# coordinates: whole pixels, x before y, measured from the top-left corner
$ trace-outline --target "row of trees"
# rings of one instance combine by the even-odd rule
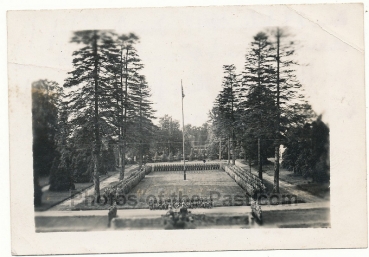
[[[99,180],[99,175],[118,166],[120,174],[120,180],[124,180],[125,164],[125,157],[128,149],[135,152],[139,163],[141,164],[154,132],[154,126],[152,122],[154,112],[150,98],[150,89],[145,78],[141,73],[144,66],[141,61],[135,46],[140,40],[135,34],[119,35],[112,31],[91,30],[74,32],[71,42],[81,47],[73,53],[73,68],[63,86],[59,86],[54,82],[43,80],[34,83],[33,90],[37,92],[38,97],[51,99],[49,104],[53,105],[52,114],[44,103],[39,110],[35,102],[34,106],[34,148],[41,149],[38,144],[43,133],[38,130],[37,113],[50,113],[51,117],[43,117],[50,131],[44,134],[53,144],[53,153],[48,160],[48,164],[41,170],[36,167],[39,159],[35,159],[35,170],[44,175],[50,169],[50,190],[67,190],[73,187],[73,179],[82,180],[90,179],[92,173],[96,197],[100,195]],[[41,151],[37,156],[49,156]]]
[[[224,75],[221,90],[216,99],[213,107],[209,114],[212,127],[213,143],[217,143],[221,155],[222,149],[222,143],[227,145],[229,157],[232,150],[232,163],[235,164],[235,159],[238,151],[242,150],[251,167],[252,162],[256,161],[258,165],[259,178],[262,179],[262,166],[268,157],[274,156],[274,191],[279,193],[280,145],[287,146],[287,157],[291,149],[291,142],[296,140],[292,132],[310,124],[316,116],[302,94],[303,91],[295,73],[295,66],[299,64],[294,60],[295,48],[295,42],[290,37],[285,29],[277,28],[269,31],[256,33],[245,57],[245,65],[242,73],[238,74],[234,65],[223,65]],[[290,158],[290,162],[296,161]]]
[[[170,115],[165,115],[159,119],[159,122],[151,142],[149,155],[150,159],[157,161],[177,161],[183,159],[182,146],[183,139],[182,138],[182,131],[181,126],[178,120],[174,120]],[[197,158],[199,154],[204,155],[200,149],[204,149],[208,142],[208,135],[210,127],[209,127],[208,123],[204,123],[201,127],[193,126],[189,124],[185,125],[185,151],[186,159],[191,160]]]

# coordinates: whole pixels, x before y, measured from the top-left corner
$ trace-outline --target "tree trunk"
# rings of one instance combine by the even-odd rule
[[[98,114],[99,116],[98,107],[98,65],[99,59],[98,61],[97,44],[97,37],[96,32],[95,30],[93,44],[94,66],[94,115],[95,143],[93,152],[94,166],[93,176],[94,186],[94,195],[96,198],[100,196],[99,173],[99,163],[100,141],[99,129]]]
[[[262,179],[262,161],[261,146],[261,141],[259,136],[258,138],[258,174],[260,179]]]
[[[248,161],[249,163],[249,170],[251,174],[252,161],[250,157]]]
[[[34,206],[37,207],[42,205],[42,191],[41,187],[39,183],[39,177],[37,169],[33,169],[34,183]]]
[[[100,188],[99,173],[98,164],[99,166],[98,158],[98,154],[96,150],[96,148],[93,154],[94,162],[94,172],[93,177],[94,189],[94,193],[95,199],[99,199],[98,198],[100,195]]]
[[[228,145],[227,149],[228,153],[228,166],[230,163],[230,139],[228,136]]]
[[[139,161],[139,168],[141,168],[143,164],[143,158],[141,146],[142,142],[140,142],[140,146]]]
[[[276,120],[276,133],[275,138],[277,142],[275,142],[276,146],[275,147],[275,156],[274,175],[274,182],[273,191],[277,193],[279,193],[279,157],[280,159],[279,152],[279,147],[280,145],[278,141],[279,140],[280,112],[280,41],[281,33],[278,27],[277,30],[277,35],[276,33],[277,41],[277,58],[276,56],[277,64],[277,90],[276,105],[277,109]]]
[[[120,160],[119,173],[119,179],[121,182],[124,178],[124,171],[125,155],[124,142],[121,140],[119,148],[120,154],[120,158],[119,162]]]
[[[119,140],[118,151],[118,164],[119,170],[122,164],[121,155],[122,157],[122,149],[120,145],[121,141],[120,143],[121,140]]]
[[[235,165],[236,156],[235,145],[235,135],[233,129],[232,132],[232,165]]]
[[[119,150],[120,156],[119,163],[120,161],[119,172],[119,179],[121,182],[124,178],[125,153],[124,144],[123,140],[124,140],[125,117],[124,110],[125,110],[124,105],[124,99],[125,99],[123,95],[124,90],[123,85],[123,64],[124,66],[123,57],[123,45],[121,45],[120,58],[120,93],[121,113],[122,111],[121,116],[119,122],[120,129],[119,130]]]
[[[140,91],[139,89],[140,95],[140,100],[139,119],[140,117],[139,124],[140,137],[139,146],[139,169],[141,169],[143,161],[142,141],[143,134],[142,129],[142,94],[141,87],[143,86],[143,82],[141,79],[140,87]]]
[[[274,172],[274,181],[273,192],[278,193],[279,193],[279,161],[280,157],[279,150],[279,145],[275,147],[275,155]]]
[[[122,149],[122,153],[121,160],[122,158],[122,163],[120,171],[120,180],[122,181],[124,179],[125,167],[125,161],[126,149],[125,140],[123,143]]]
[[[120,180],[122,180],[124,179],[125,167],[126,143],[127,139],[126,140],[127,124],[127,117],[128,97],[128,47],[127,45],[125,60],[125,87],[124,106],[124,113],[123,118],[124,122],[123,129],[123,135],[122,158],[122,164],[120,176]]]
[[[222,155],[221,157],[222,153],[222,142],[220,138],[219,151],[219,160],[222,160]]]
[[[244,160],[246,164],[248,159],[247,151],[246,147],[243,147],[244,155]]]

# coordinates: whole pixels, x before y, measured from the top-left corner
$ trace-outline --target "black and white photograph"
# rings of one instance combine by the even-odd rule
[[[364,37],[363,4],[268,5],[167,7],[103,9],[33,10],[7,12],[10,158],[12,234],[13,254],[65,254],[175,251],[190,251],[366,247],[367,241],[365,134]],[[135,243],[114,246],[110,238],[117,239],[118,235]],[[63,240],[72,247],[65,248],[51,247]],[[33,235],[31,239],[18,239],[23,230]],[[146,245],[139,248],[137,238]],[[155,243],[166,238],[168,243]],[[201,235],[215,239],[207,241]]]

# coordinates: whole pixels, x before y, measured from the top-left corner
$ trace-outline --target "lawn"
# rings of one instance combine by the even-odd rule
[[[41,188],[45,186],[49,185],[49,176],[41,176],[43,177],[39,177],[39,184]]]
[[[323,198],[327,200],[329,200],[330,194],[330,184],[328,183],[321,184],[313,183],[308,183],[310,184],[305,184],[297,185],[296,187],[301,190],[308,192],[318,197]]]
[[[47,186],[43,188],[42,201],[42,205],[38,207],[35,207],[35,211],[43,211],[47,210],[56,205],[68,199],[86,189],[92,186],[93,186],[93,182],[89,182],[85,183],[75,183],[75,189],[77,190],[71,191],[63,191],[59,192],[49,191]],[[114,170],[113,172],[109,172],[107,173],[109,174],[100,176],[100,181],[102,181],[111,176],[117,173]]]
[[[117,207],[120,209],[145,209],[149,208],[148,203],[148,199],[153,198],[165,200],[169,198],[173,199],[186,198],[186,197],[193,198],[200,197],[209,199],[211,195],[215,206],[221,206],[242,205],[246,204],[247,199],[245,193],[225,171],[215,170],[205,170],[203,171],[188,171],[186,182],[183,178],[183,172],[179,171],[157,171],[149,174],[135,187],[131,191],[126,197],[125,202],[123,199]],[[103,204],[92,203],[93,196],[90,196],[87,200],[75,206],[75,210],[107,209],[110,207],[109,203]]]

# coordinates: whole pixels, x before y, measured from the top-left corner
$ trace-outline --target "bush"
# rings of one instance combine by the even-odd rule
[[[168,157],[168,161],[171,162],[173,162],[174,158],[173,159],[173,155],[171,152]]]
[[[161,161],[163,162],[167,162],[168,160],[168,159],[165,153],[163,153],[163,155],[161,157]]]
[[[34,178],[34,206],[37,207],[41,206],[42,204],[42,190],[38,182],[37,178]]]
[[[155,162],[159,160],[159,157],[157,152],[155,152],[155,154],[153,158],[154,163]]]
[[[51,168],[50,176],[49,180],[50,184],[49,190],[52,191],[67,191],[71,189],[75,189],[73,178],[71,172],[70,161],[66,154],[62,154],[64,155],[59,155],[54,159],[53,164]]]
[[[152,170],[152,166],[150,165],[146,165],[144,166],[145,172],[145,174],[149,174]]]
[[[180,153],[178,153],[177,157],[177,161],[181,161],[182,159],[182,154]]]

